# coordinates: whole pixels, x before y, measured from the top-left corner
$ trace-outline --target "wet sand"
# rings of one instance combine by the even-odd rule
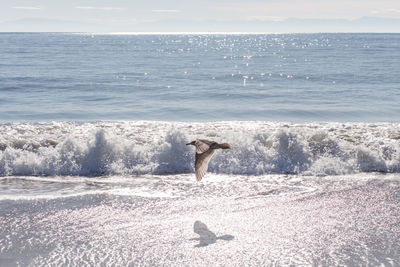
[[[257,182],[253,181],[254,191],[239,195],[229,195],[230,186],[225,188],[225,195],[209,195],[206,189],[217,185],[210,183],[196,186],[199,193],[183,197],[138,197],[99,193],[51,199],[0,201],[0,265],[80,265],[87,264],[91,265],[172,266],[286,266],[290,265],[301,266],[319,265],[326,266],[339,266],[374,265],[396,266],[400,264],[400,180],[395,176],[386,177],[378,174],[365,179],[350,179],[346,176],[322,179],[299,179],[292,177],[292,190],[277,185],[271,190],[261,189]],[[295,190],[295,188],[308,188],[311,190]]]

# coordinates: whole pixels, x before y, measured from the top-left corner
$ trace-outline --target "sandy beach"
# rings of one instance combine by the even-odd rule
[[[0,202],[0,229],[1,265],[10,266],[21,264],[30,266],[49,265],[76,265],[173,266],[334,266],[376,265],[395,266],[400,264],[400,249],[398,241],[400,237],[400,179],[397,175],[363,174],[358,176],[328,177],[320,180],[281,175],[272,175],[264,178],[212,176],[202,184],[194,184],[190,192],[182,190],[182,195],[135,197],[124,195],[122,188],[113,191],[117,185],[95,183],[87,187],[98,187],[83,194],[48,199],[4,201]],[[188,175],[183,175],[182,180],[176,184],[183,189],[187,184]],[[237,189],[245,183],[250,184],[247,188]],[[98,193],[100,188],[112,193]],[[2,184],[9,183],[2,179]]]

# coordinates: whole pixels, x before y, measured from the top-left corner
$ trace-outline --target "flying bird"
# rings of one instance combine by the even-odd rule
[[[195,139],[197,140],[191,142],[185,145],[193,145],[196,147],[195,162],[195,168],[196,180],[199,181],[203,178],[207,171],[209,162],[213,155],[215,151],[215,149],[231,149],[230,145],[226,143],[222,143],[220,144],[216,142],[203,139]]]

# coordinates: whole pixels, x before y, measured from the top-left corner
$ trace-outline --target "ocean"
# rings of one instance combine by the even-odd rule
[[[72,33],[0,33],[0,266],[342,266],[400,266],[400,58],[400,34],[106,34]],[[187,144],[198,137],[231,144],[232,150],[217,151],[209,164],[208,172],[201,182],[196,182],[194,171],[195,150]]]
[[[399,122],[400,82],[400,34],[299,34],[277,35],[120,35],[40,33],[1,33],[0,38],[0,75],[1,83],[0,122],[58,121],[139,120],[184,121],[208,121],[249,120],[303,122],[321,121],[350,122]]]

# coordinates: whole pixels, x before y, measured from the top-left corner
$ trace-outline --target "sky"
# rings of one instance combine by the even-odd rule
[[[235,31],[235,27],[242,29],[252,28],[252,24],[257,30],[260,24],[273,23],[277,25],[289,19],[303,19],[341,20],[352,21],[364,18],[378,18],[382,21],[388,19],[400,19],[400,0],[228,0],[143,0],[139,1],[133,0],[1,0],[0,17],[0,31],[11,31],[20,28],[28,30],[35,27],[44,29],[53,27],[55,29],[69,27],[73,30],[80,27],[84,30],[89,28],[100,31],[158,30],[181,31],[193,29],[195,31],[203,29],[207,31],[214,27],[222,29],[226,28]],[[297,22],[292,25],[286,27],[295,27]],[[56,24],[50,25],[53,20]],[[313,28],[309,23],[307,27]]]

